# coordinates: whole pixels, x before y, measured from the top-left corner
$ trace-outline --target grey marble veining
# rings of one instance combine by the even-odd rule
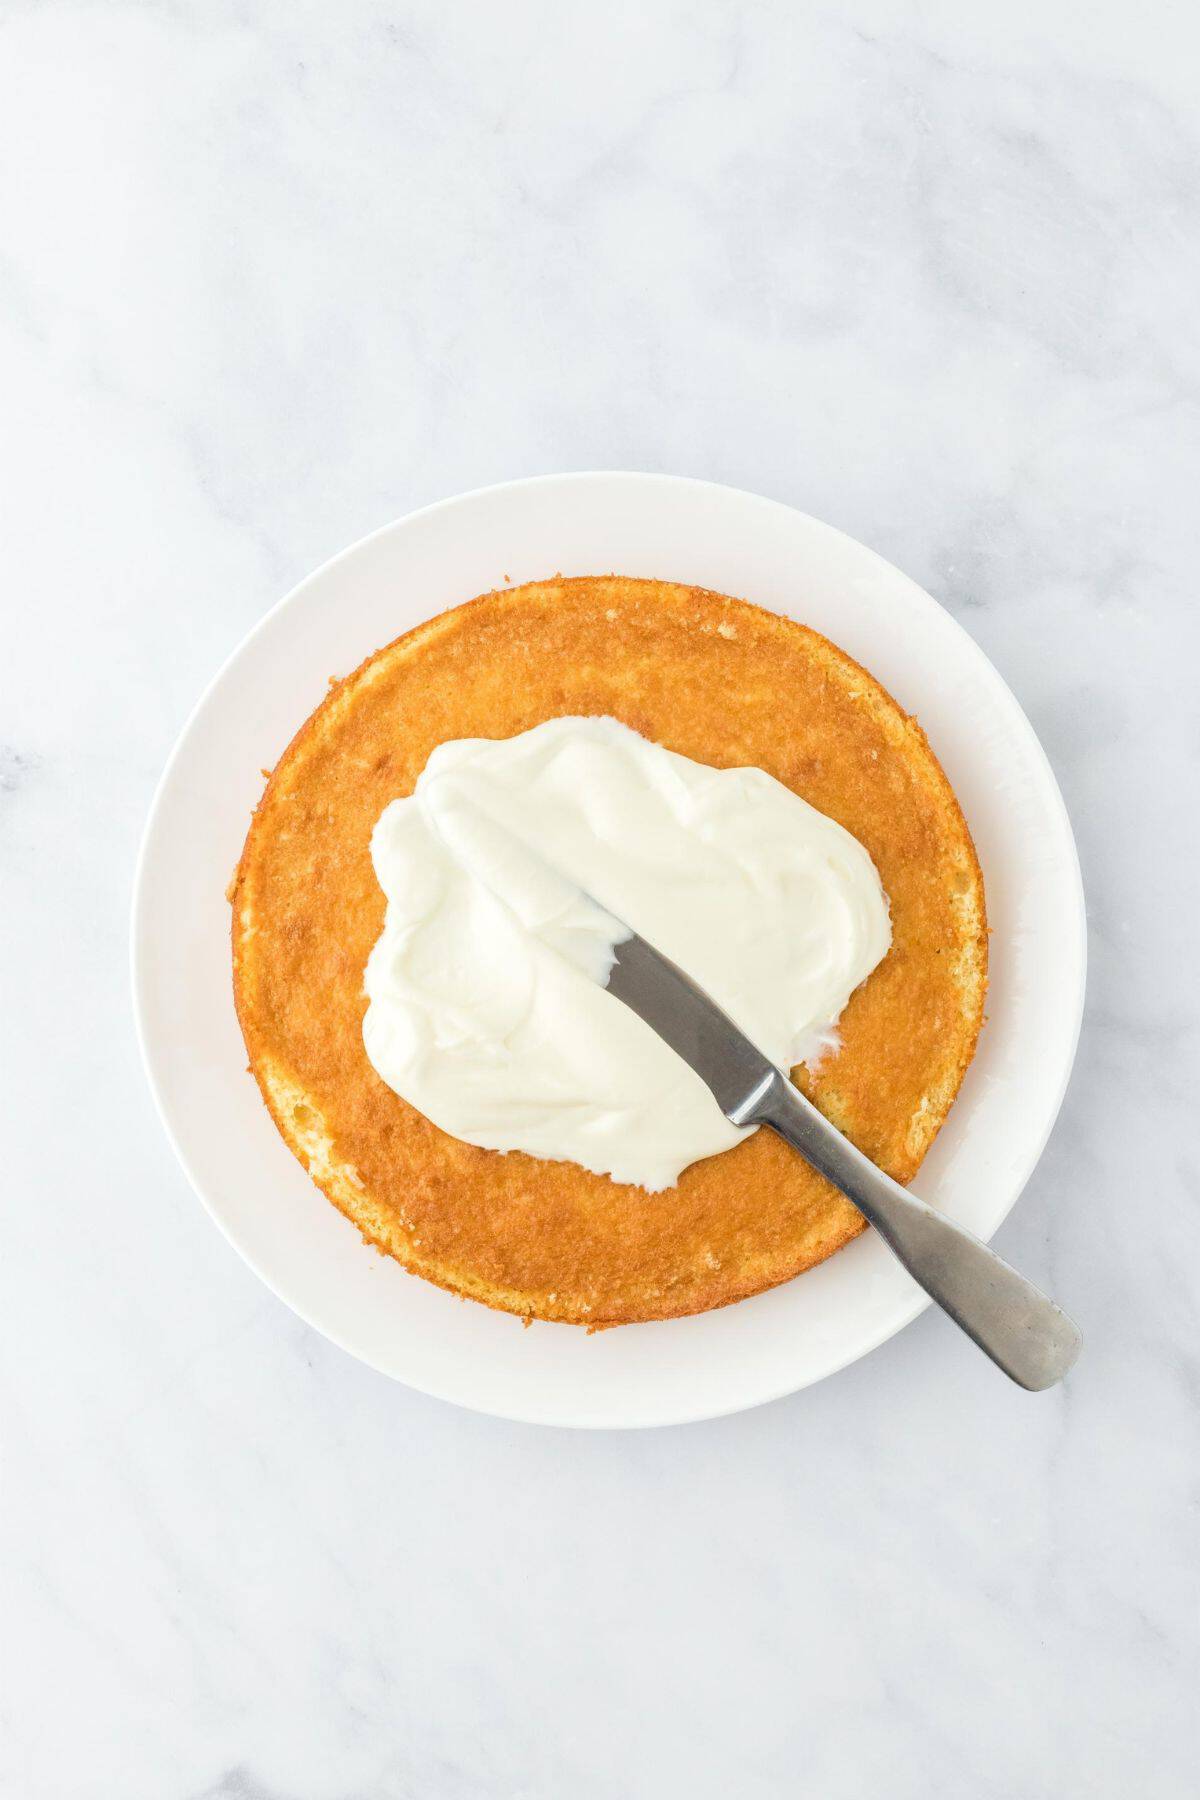
[[[1198,1216],[1196,891],[1200,200],[1196,183],[1200,25],[1184,5],[851,0],[836,9],[718,4],[617,6],[43,0],[0,10],[0,394],[4,655],[0,670],[0,1041],[8,1106],[0,1290],[1,1794],[14,1800],[550,1800],[665,1795],[987,1800],[1194,1794],[1197,1759]],[[271,601],[326,555],[412,506],[495,479],[574,466],[663,469],[718,478],[793,502],[878,547],[951,607],[1012,683],[1047,746],[1073,814],[1088,889],[1092,979],[1077,1072],[1049,1150],[998,1244],[1077,1313],[1089,1347],[1065,1391],[1018,1395],[932,1315],[819,1389],[726,1422],[630,1437],[521,1429],[428,1402],[353,1363],[289,1315],[235,1258],[191,1196],[154,1119],[131,1039],[125,948],[132,859],[154,779],[199,688]]]

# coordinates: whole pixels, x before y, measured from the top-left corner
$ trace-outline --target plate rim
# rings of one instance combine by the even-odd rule
[[[137,849],[131,893],[129,948],[134,1027],[141,1060],[158,1119],[177,1160],[206,1213],[244,1263],[291,1312],[351,1357],[387,1377],[430,1397],[511,1422],[568,1429],[637,1430],[698,1423],[757,1409],[822,1382],[876,1351],[934,1303],[917,1289],[908,1307],[865,1340],[816,1371],[727,1404],[698,1404],[695,1409],[621,1421],[497,1406],[387,1368],[287,1294],[257,1256],[242,1245],[210,1199],[172,1124],[148,1024],[144,959],[147,927],[146,873],[175,772],[197,723],[229,673],[274,620],[310,589],[379,540],[432,515],[499,493],[553,485],[624,482],[713,492],[751,502],[812,524],[875,564],[890,580],[903,582],[910,600],[947,622],[992,684],[1036,763],[1062,831],[1071,880],[1074,979],[1071,1030],[1056,1092],[1047,1108],[1044,1128],[1011,1183],[1006,1205],[982,1237],[988,1242],[1009,1216],[1040,1161],[1059,1116],[1074,1069],[1085,1010],[1088,952],[1086,905],[1078,847],[1061,788],[1042,742],[1011,687],[964,625],[912,577],[868,545],[798,507],[752,490],[698,477],[652,471],[602,470],[551,472],[487,484],[436,500],[386,522],[328,557],[276,600],[237,642],[204,685],[180,727],[153,790]]]

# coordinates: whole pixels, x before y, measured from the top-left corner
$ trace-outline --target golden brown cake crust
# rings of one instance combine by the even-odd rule
[[[943,1122],[976,1046],[986,990],[987,940],[982,876],[961,810],[920,728],[861,667],[816,632],[746,603],[693,587],[613,576],[548,581],[486,594],[417,628],[380,651],[332,689],[284,753],[256,810],[232,889],[234,994],[253,1072],[279,1130],[322,1189],[371,1242],[429,1281],[519,1315],[597,1326],[678,1316],[724,1305],[787,1280],[827,1257],[863,1229],[860,1214],[769,1130],[685,1170],[677,1187],[652,1196],[569,1164],[479,1149],[446,1135],[390,1090],[368,1062],[362,1045],[363,969],[385,916],[368,849],[372,827],[388,802],[410,793],[433,747],[450,738],[512,736],[558,714],[611,715],[668,748],[715,767],[760,766],[852,832],[872,854],[891,902],[894,942],[885,960],[853,996],[841,1020],[842,1050],[798,1084],[855,1143],[898,1180],[910,1180]]]

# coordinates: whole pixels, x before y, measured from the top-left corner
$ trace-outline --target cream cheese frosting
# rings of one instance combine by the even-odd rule
[[[786,1070],[836,1050],[836,1023],[851,994],[887,953],[892,938],[887,901],[870,855],[852,835],[758,768],[713,769],[651,742],[612,718],[560,717],[506,740],[456,740],[435,748],[410,797],[392,802],[377,821],[370,849],[387,903],[385,925],[366,965],[364,1043],[370,1062],[388,1085],[447,1133],[483,1148],[565,1160],[653,1192],[673,1185],[686,1165],[734,1146],[747,1132],[727,1122],[699,1077],[603,985],[628,926],[689,972],[770,1059]]]

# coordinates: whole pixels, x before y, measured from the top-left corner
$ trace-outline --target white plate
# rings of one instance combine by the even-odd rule
[[[520,481],[451,499],[386,527],[326,564],[273,609],[236,652],[199,702],[166,768],[150,814],[136,882],[132,928],[135,1005],[145,1062],[165,1127],[196,1190],[233,1245],[280,1297],[329,1338],[378,1369],[430,1394],[509,1418],[581,1427],[648,1426],[718,1416],[781,1396],[836,1371],[890,1337],[929,1304],[872,1232],[787,1286],[706,1316],[597,1333],[517,1320],[447,1295],[374,1252],[313,1186],[274,1130],[250,1076],[231,998],[226,887],[267,768],[324,694],[328,680],[420,621],[502,582],[610,571],[693,582],[756,602],[814,625],[862,662],[923,724],[961,800],[983,864],[993,936],[989,1019],[959,1099],[916,1184],[918,1191],[987,1239],[1004,1219],[1033,1169],[1061,1104],[1078,1037],[1085,975],[1085,925],[1078,861],[1064,805],[1044,753],[1012,694],[972,640],[929,596],[875,554],[816,520],[752,494],[674,477],[595,473]]]

